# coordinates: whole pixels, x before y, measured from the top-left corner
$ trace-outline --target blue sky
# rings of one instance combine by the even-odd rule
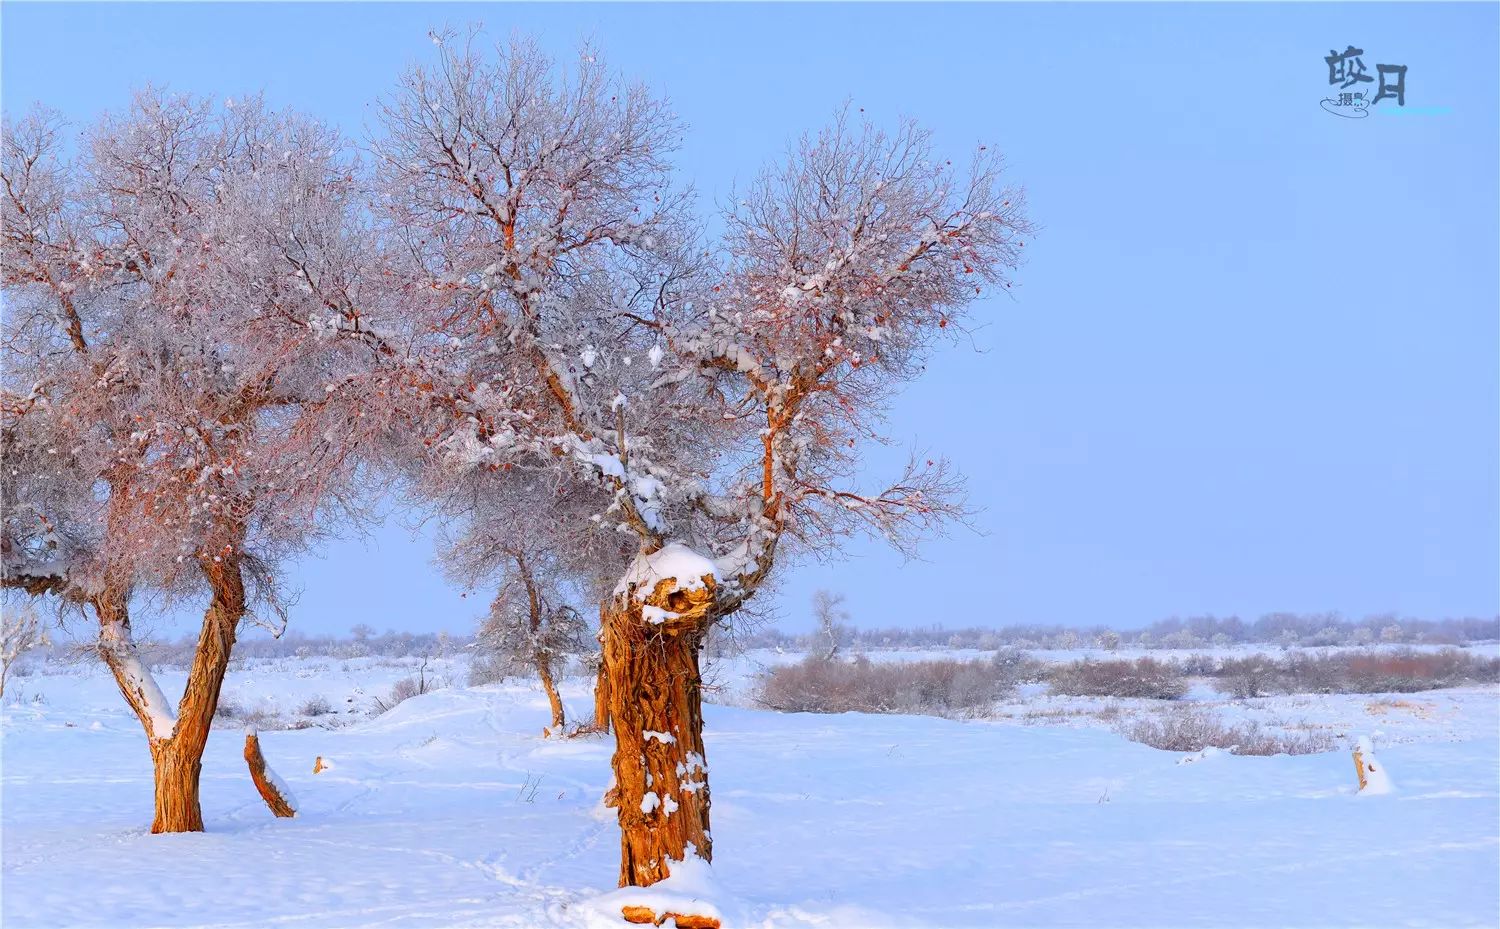
[[[775,593],[786,629],[804,628],[814,588],[844,591],[857,625],[1133,624],[1173,615],[1339,610],[1347,614],[1494,615],[1500,595],[1500,219],[1496,4],[1202,4],[801,5],[189,4],[84,6],[3,4],[3,106],[12,114],[39,99],[85,124],[147,82],[223,97],[256,90],[363,135],[371,105],[407,63],[431,58],[428,28],[481,21],[495,38],[528,31],[562,57],[590,37],[618,68],[667,94],[690,129],[678,162],[708,208],[847,98],[877,120],[918,117],[956,157],[981,140],[1001,147],[1042,228],[1013,299],[993,298],[976,307],[976,343],[944,349],[890,413],[893,448],[871,452],[871,478],[895,468],[910,446],[947,453],[969,475],[981,534],[958,530],[909,564],[874,543],[854,541],[844,558],[794,567]],[[337,543],[293,569],[297,626],[311,634],[367,622],[378,628],[467,630],[482,601],[460,599],[430,567],[430,544],[394,522],[372,541]],[[1372,76],[1378,63],[1407,65],[1405,111],[1382,100],[1368,119],[1337,119],[1318,106],[1331,92],[1324,56],[1354,44]]]

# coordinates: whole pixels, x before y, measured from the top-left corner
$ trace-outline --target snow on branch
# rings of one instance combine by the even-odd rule
[[[146,727],[149,736],[153,741],[171,738],[177,722],[176,713],[140,656],[126,622],[101,623],[98,647],[131,705]]]

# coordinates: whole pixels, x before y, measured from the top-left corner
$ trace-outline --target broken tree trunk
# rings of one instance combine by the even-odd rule
[[[634,924],[661,926],[669,919],[674,920],[675,929],[720,929],[720,920],[707,916],[691,914],[683,914],[667,910],[659,915],[650,907],[638,905],[630,905],[622,908],[622,915],[626,922]]]
[[[259,793],[272,813],[278,818],[290,818],[295,816],[296,810],[291,798],[283,788],[273,771],[268,767],[261,750],[257,732],[251,727],[245,734],[244,756],[253,781]]]
[[[622,851],[619,885],[647,886],[669,877],[671,860],[684,860],[689,854],[711,861],[710,804],[702,731],[699,653],[715,595],[712,577],[706,577],[703,586],[693,590],[677,589],[674,579],[661,580],[644,600],[637,598],[634,586],[612,599],[604,612],[602,682],[607,687],[609,716],[616,738],[613,766]],[[648,620],[646,607],[654,607]]]

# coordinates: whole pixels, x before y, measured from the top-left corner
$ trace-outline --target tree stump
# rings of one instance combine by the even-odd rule
[[[278,818],[290,818],[295,816],[296,811],[290,798],[279,783],[273,771],[267,766],[259,745],[258,734],[253,730],[247,730],[245,737],[244,755],[253,781],[259,793],[272,813]]]
[[[673,912],[665,912],[658,917],[650,907],[635,905],[622,907],[622,916],[628,923],[659,926],[669,919],[674,920],[678,929],[720,929],[721,922],[713,917]]]

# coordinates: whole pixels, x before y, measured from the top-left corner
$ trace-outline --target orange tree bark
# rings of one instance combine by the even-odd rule
[[[607,733],[610,729],[609,679],[602,652],[596,675],[596,684],[594,694],[595,709],[594,716],[594,730]],[[600,641],[602,650],[604,636],[609,614],[609,603],[601,604],[600,617]]]
[[[243,753],[254,784],[273,815],[280,818],[293,818],[296,811],[290,800],[277,785],[270,773],[259,744],[258,735],[255,731],[248,731],[245,736],[245,743]]]
[[[156,813],[152,832],[203,831],[198,797],[202,758],[240,621],[247,610],[243,579],[237,558],[229,554],[217,560],[204,560],[203,570],[213,596],[204,617],[172,739],[153,753],[157,759]]]
[[[206,611],[184,693],[178,705],[176,722],[168,733],[159,732],[151,711],[152,694],[156,689],[130,635],[127,592],[112,584],[90,599],[101,623],[99,652],[116,679],[121,693],[140,719],[147,734],[154,765],[154,803],[153,833],[203,831],[199,792],[202,759],[239,622],[246,612],[245,588],[237,556],[226,555],[217,560],[205,559],[202,568],[213,595]]]
[[[619,885],[647,886],[670,876],[670,860],[682,860],[690,853],[711,861],[710,802],[702,730],[700,652],[715,594],[711,577],[705,579],[706,586],[696,590],[674,590],[674,581],[662,581],[642,602],[631,588],[608,603],[603,615],[604,681],[607,685],[610,720],[616,735],[616,748],[612,762],[615,778],[612,793],[621,830],[622,856]],[[643,614],[646,603],[676,614],[661,622],[649,622]]]
[[[539,678],[550,703],[552,720],[549,732],[554,736],[561,736],[565,728],[565,714],[564,707],[555,683],[550,663],[545,653],[538,652],[534,659]]]

